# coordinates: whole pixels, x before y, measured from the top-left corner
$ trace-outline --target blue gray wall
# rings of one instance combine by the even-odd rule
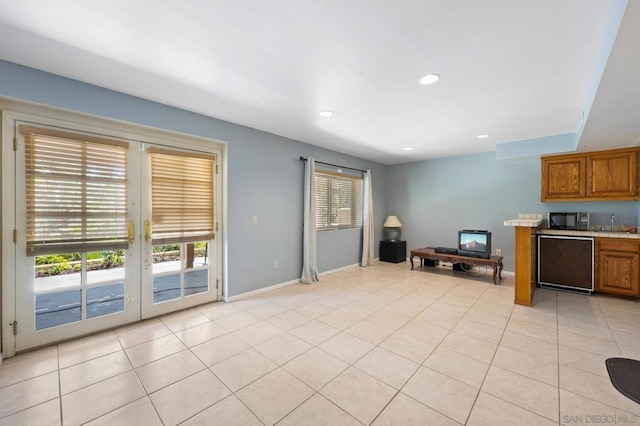
[[[228,272],[229,296],[235,295],[299,278],[301,272],[303,164],[299,160],[300,156],[312,156],[321,161],[373,171],[374,205],[374,216],[376,223],[376,241],[380,236],[385,212],[386,166],[320,148],[297,141],[112,91],[0,60],[0,95],[31,101],[47,105],[214,139],[227,142],[228,158]],[[360,258],[361,230],[323,231],[318,237],[319,255],[318,263],[320,272],[358,263]],[[252,224],[252,216],[258,216],[258,224]],[[276,259],[280,265],[279,269],[272,269]]]
[[[429,246],[455,246],[458,229],[489,229],[493,235],[493,248],[501,248],[505,257],[505,270],[514,270],[514,230],[502,225],[504,220],[517,217],[518,213],[544,213],[548,211],[587,211],[592,213],[592,223],[607,224],[611,213],[616,214],[616,224],[638,225],[640,218],[640,207],[638,202],[584,203],[540,203],[540,159],[496,160],[495,152],[387,166],[316,147],[311,145],[75,81],[0,60],[0,94],[44,104],[224,141],[228,143],[228,272],[230,296],[299,278],[301,268],[302,192],[303,168],[299,156],[312,156],[321,161],[373,171],[376,256],[383,222],[387,214],[397,214],[403,224],[403,236],[409,248]],[[319,268],[322,272],[358,263],[361,250],[360,230],[321,231],[318,236]],[[273,270],[274,260],[280,261],[280,269]],[[252,224],[252,216],[258,216],[258,224]]]
[[[505,270],[514,272],[514,228],[502,226],[505,220],[516,218],[519,213],[545,213],[549,211],[584,211],[592,213],[592,224],[610,224],[610,214],[614,212],[616,224],[638,225],[638,202],[568,202],[540,203],[541,170],[540,159],[496,160],[494,152],[481,154],[430,160],[391,166],[387,170],[387,214],[398,214],[403,227],[401,232],[409,247],[442,246],[455,247],[457,240],[457,231],[461,229],[486,229],[492,232],[492,249],[502,248]]]

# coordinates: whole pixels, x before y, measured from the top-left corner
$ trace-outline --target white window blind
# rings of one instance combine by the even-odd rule
[[[316,220],[317,230],[342,228],[357,227],[362,226],[363,208],[363,182],[362,177],[343,174],[321,170],[316,170]]]
[[[202,241],[214,239],[214,172],[217,158],[213,155],[150,148],[152,183],[152,243],[155,245]]]
[[[89,135],[23,125],[18,128],[25,140],[26,180],[26,228],[27,256],[33,256],[45,254],[72,253],[99,250],[111,250],[128,248],[127,224],[128,220],[128,193],[127,189],[128,171],[128,143]]]

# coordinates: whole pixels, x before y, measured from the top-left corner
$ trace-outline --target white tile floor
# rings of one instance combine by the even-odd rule
[[[640,405],[619,394],[610,383],[603,360],[619,355],[640,360],[640,300],[570,294],[538,289],[533,308],[513,306],[513,277],[494,287],[490,275],[478,277],[428,268],[409,271],[409,264],[378,263],[370,268],[353,268],[323,277],[316,285],[294,285],[235,302],[208,305],[6,359],[0,367],[0,425],[98,424],[111,425],[213,425],[414,425],[513,425],[640,424]]]

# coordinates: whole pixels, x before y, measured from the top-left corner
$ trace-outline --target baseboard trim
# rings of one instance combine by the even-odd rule
[[[356,263],[354,264],[348,265],[338,268],[320,273],[319,274],[320,277],[340,272],[360,266],[360,263]]]
[[[291,285],[300,283],[300,279],[295,279],[285,282],[276,284],[266,287],[251,291],[228,297],[223,297],[223,302],[231,302],[239,300],[256,295],[269,291],[281,288]],[[356,264],[349,265],[331,270],[319,273],[319,277],[320,277],[347,270],[361,265],[358,263],[354,263]]]
[[[223,299],[224,302],[231,302],[235,301],[260,294],[269,291],[295,284],[300,283],[299,277],[298,279],[276,284],[266,287],[232,296],[228,297],[225,296]]]

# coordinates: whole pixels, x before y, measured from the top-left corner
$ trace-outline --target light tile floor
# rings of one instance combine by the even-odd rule
[[[513,306],[513,277],[506,277],[499,286],[492,284],[490,275],[475,277],[434,268],[409,270],[407,262],[399,264],[380,263],[368,268],[353,267],[324,277],[315,285],[294,285],[233,302],[207,305],[13,357],[0,365],[0,425],[74,425],[79,424],[130,425],[276,425],[517,425],[640,424],[640,405],[619,394],[611,385],[604,364],[605,358],[619,356],[640,359],[640,301],[606,296],[589,296],[537,289],[534,307]]]

